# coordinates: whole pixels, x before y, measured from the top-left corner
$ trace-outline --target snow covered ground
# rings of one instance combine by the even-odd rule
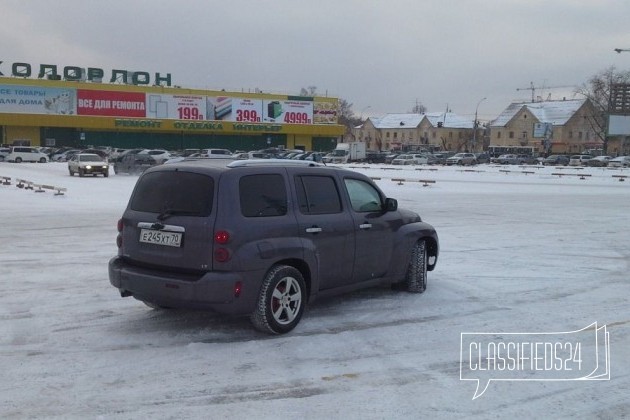
[[[0,418],[94,418],[117,419],[160,418],[344,418],[348,419],[437,418],[617,418],[630,416],[630,181],[620,182],[611,175],[630,174],[630,170],[582,169],[589,177],[551,175],[558,172],[577,173],[575,169],[478,166],[475,173],[458,168],[384,169],[376,165],[352,168],[382,179],[375,182],[402,207],[414,210],[437,229],[442,244],[437,269],[429,274],[429,287],[425,294],[416,295],[375,288],[313,303],[294,332],[275,338],[254,332],[248,321],[201,312],[151,310],[132,298],[121,298],[107,279],[107,262],[115,253],[116,226],[137,177],[113,174],[108,178],[69,178],[65,163],[23,164],[0,163],[0,175],[13,178],[12,185],[0,185],[0,373]],[[460,381],[460,341],[464,332],[537,333],[579,330],[596,322],[610,333],[610,381],[492,381],[484,395],[473,400],[475,381]],[[15,178],[68,188],[64,196],[15,188]],[[396,183],[392,178],[436,180],[426,188],[419,182]]]

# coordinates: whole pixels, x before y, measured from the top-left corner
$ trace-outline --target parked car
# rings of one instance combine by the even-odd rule
[[[88,175],[96,175],[100,174],[105,177],[109,177],[109,165],[105,159],[97,154],[85,153],[77,153],[68,162],[68,168],[70,176],[73,176],[76,172],[81,177]]]
[[[401,154],[402,153],[397,152],[394,152],[387,154],[385,158],[385,163],[388,164],[392,164],[393,160]]]
[[[569,156],[565,155],[551,155],[549,156],[543,160],[542,164],[545,166],[564,166],[568,165],[570,159]]]
[[[11,151],[11,149],[9,148],[0,148],[0,161],[4,161],[5,159]]]
[[[80,152],[81,153],[95,154],[99,156],[104,160],[108,160],[109,156],[109,153],[105,150],[103,149],[92,148],[88,149],[85,149]]]
[[[414,164],[422,165],[429,164],[434,164],[438,161],[437,160],[434,156],[428,153],[422,153],[418,154],[411,154],[414,158]]]
[[[475,159],[477,163],[477,164],[481,164],[490,163],[490,155],[486,153],[475,153]]]
[[[587,161],[593,158],[592,157],[591,155],[571,155],[570,158],[569,162],[569,166],[586,166]]]
[[[476,156],[472,153],[458,153],[446,159],[446,165],[472,165],[476,164]]]
[[[421,293],[427,288],[427,272],[435,269],[439,251],[438,237],[434,228],[414,212],[399,209],[396,199],[387,197],[369,177],[353,171],[305,161],[269,160],[249,160],[235,161],[204,159],[152,167],[139,177],[127,207],[118,223],[118,255],[109,261],[109,279],[123,297],[132,296],[154,308],[188,308],[205,309],[238,315],[248,315],[255,328],[271,334],[288,333],[299,323],[307,304],[322,295],[330,295],[379,284],[388,284],[410,292]]]
[[[207,157],[214,158],[221,158],[230,157],[232,156],[232,152],[230,150],[226,149],[204,149],[201,154],[205,154]]]
[[[162,149],[146,149],[141,151],[140,150],[139,154],[147,154],[151,156],[159,164],[161,164],[171,158],[171,154],[167,151]]]
[[[498,163],[504,165],[516,165],[533,164],[538,163],[537,159],[531,156],[527,155],[508,154],[504,154],[493,160],[493,162]]]
[[[20,146],[12,146],[9,153],[4,160],[11,162],[19,163],[24,162],[34,162],[45,163],[49,161],[49,156],[42,152],[38,150],[40,149],[34,147]]]
[[[150,154],[132,153],[127,153],[115,161],[113,167],[115,174],[122,173],[135,174],[139,174],[143,172],[147,169],[158,164],[156,160]]]
[[[591,159],[586,161],[586,166],[595,167],[606,167],[612,158],[611,156],[596,156]]]
[[[620,156],[610,160],[608,164],[608,167],[622,167],[627,168],[625,167],[630,167],[630,156]]]
[[[413,155],[409,154],[401,154],[391,161],[392,166],[393,165],[410,165],[414,164],[414,159]]]
[[[370,151],[366,151],[366,161],[371,164],[374,163],[386,163],[386,158],[388,154],[387,152]]]
[[[442,165],[446,164],[446,160],[453,155],[455,154],[451,152],[439,152],[433,154],[436,160],[435,164],[442,164]]]
[[[64,149],[59,151],[58,151],[52,155],[51,159],[52,161],[61,162],[65,162],[71,158],[74,154],[79,153],[82,151],[78,149]]]

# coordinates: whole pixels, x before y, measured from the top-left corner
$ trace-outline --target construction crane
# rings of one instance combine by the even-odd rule
[[[535,102],[535,91],[538,90],[554,89],[563,88],[572,88],[576,87],[574,85],[552,86],[534,86],[534,82],[530,82],[530,87],[524,88],[518,88],[515,90],[519,91],[526,90],[530,90],[531,92],[532,99],[532,103]]]

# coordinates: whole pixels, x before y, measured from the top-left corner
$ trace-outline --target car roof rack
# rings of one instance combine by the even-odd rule
[[[280,166],[294,166],[313,167],[326,166],[317,162],[300,160],[282,159],[245,159],[241,160],[236,160],[228,164],[227,167],[232,168],[244,167],[273,165]]]

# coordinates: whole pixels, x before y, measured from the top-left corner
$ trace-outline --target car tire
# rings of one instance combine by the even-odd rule
[[[15,158],[15,163],[20,163],[22,162],[22,158],[18,157]]]
[[[301,319],[306,302],[306,287],[303,277],[299,271],[293,267],[284,265],[279,265],[272,268],[267,274],[262,283],[256,308],[251,317],[252,324],[259,331],[271,334],[284,334],[294,329]]]
[[[84,172],[80,167],[78,170],[79,177],[84,177]]]
[[[40,164],[41,163],[45,163],[47,162],[46,158],[43,157],[39,159]]]
[[[404,284],[407,291],[413,293],[423,293],[427,287],[427,259],[426,243],[424,240],[420,240],[415,244],[411,250],[410,260]]]
[[[74,173],[70,168],[69,170],[69,174],[71,177],[75,174]]]
[[[109,177],[109,172],[105,172],[103,173],[104,177]]]

